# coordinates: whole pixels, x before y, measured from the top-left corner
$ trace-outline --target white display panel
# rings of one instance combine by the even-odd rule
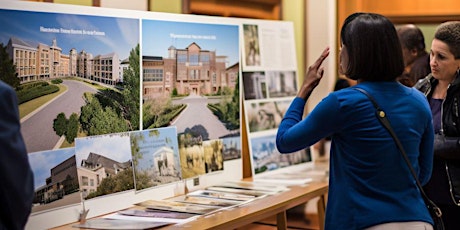
[[[210,163],[204,174],[193,175],[179,181],[155,186],[138,191],[132,189],[84,201],[66,203],[32,213],[25,229],[46,229],[78,221],[79,216],[83,209],[89,210],[88,218],[94,217],[129,207],[136,203],[152,198],[161,199],[179,195],[227,180],[238,180],[242,178],[241,141],[240,122],[235,128],[235,121],[241,121],[241,104],[243,100],[243,81],[242,64],[249,71],[262,71],[270,82],[264,92],[269,93],[266,101],[253,101],[253,103],[274,103],[285,104],[297,89],[297,76],[292,22],[253,20],[164,13],[79,6],[15,1],[1,1],[0,6],[0,20],[7,29],[0,31],[0,42],[6,47],[10,41],[17,46],[11,51],[21,51],[28,54],[26,63],[23,55],[18,57],[20,69],[21,84],[42,80],[49,82],[56,79],[63,79],[58,96],[24,114],[21,121],[24,127],[33,127],[23,133],[30,141],[26,142],[30,154],[41,154],[62,149],[78,147],[72,140],[65,140],[65,136],[56,131],[55,124],[59,114],[64,113],[65,121],[72,121],[71,114],[88,115],[82,108],[93,108],[98,106],[89,102],[96,97],[106,105],[124,104],[129,101],[139,103],[138,112],[129,109],[130,113],[105,106],[102,115],[111,114],[110,121],[101,127],[102,122],[91,123],[88,119],[81,130],[92,136],[160,128],[153,126],[145,126],[145,102],[158,96],[147,92],[158,86],[146,81],[147,63],[153,63],[157,60],[162,60],[162,84],[159,91],[171,93],[175,87],[179,94],[196,95],[219,108],[219,104],[234,102],[231,93],[223,94],[229,87],[231,92],[239,91],[237,103],[229,106],[238,106],[237,116],[228,117],[218,125],[212,125],[213,131],[208,125],[213,123],[209,119],[198,123],[180,125],[174,120],[165,126],[176,126],[178,134],[196,131],[200,124],[207,132],[198,132],[203,141],[214,141],[207,144],[223,154],[221,163]],[[252,61],[242,58],[245,54],[243,25],[257,25],[260,55]],[[178,51],[175,55],[186,51],[189,58],[197,53],[210,55],[197,63],[192,59],[187,59],[184,69],[178,68],[182,63],[178,55],[170,67],[169,48],[173,45]],[[125,81],[131,76],[138,76],[139,83],[131,83],[129,90],[137,90],[138,94],[125,94]],[[207,106],[183,120],[190,121],[199,120]],[[119,116],[127,125],[119,124],[118,129],[105,130],[120,121]],[[138,48],[138,63],[129,63]],[[192,99],[180,103],[186,105],[184,111],[191,108]],[[220,64],[201,69],[206,62]],[[74,138],[86,138],[79,131]],[[187,83],[181,76],[193,77]],[[113,95],[111,90],[120,90],[119,94]],[[248,137],[253,138],[259,134],[249,133]],[[157,75],[153,74],[151,80],[155,83]],[[124,68],[131,69],[127,76]],[[43,141],[33,141],[43,136]],[[236,111],[228,110],[227,115]],[[280,84],[287,87],[280,88]]]

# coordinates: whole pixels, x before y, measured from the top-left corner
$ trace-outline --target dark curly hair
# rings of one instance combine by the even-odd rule
[[[435,33],[434,38],[443,42],[447,44],[451,53],[454,55],[455,59],[459,59],[460,57],[460,21],[450,21],[442,23],[438,26]]]

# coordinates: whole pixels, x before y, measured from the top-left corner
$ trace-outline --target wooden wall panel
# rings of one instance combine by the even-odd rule
[[[458,20],[460,17],[460,1],[456,0],[408,0],[404,1],[398,0],[387,0],[383,1],[367,0],[337,0],[338,12],[338,28],[340,28],[345,18],[350,14],[354,12],[372,12],[381,14],[386,16],[395,23],[438,23],[449,20]]]
[[[267,19],[277,20],[281,18],[280,12],[281,0],[188,0],[183,3],[185,6],[185,13],[195,14],[216,16],[233,17],[248,18]]]

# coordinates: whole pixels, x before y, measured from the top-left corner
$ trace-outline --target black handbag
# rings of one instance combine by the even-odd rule
[[[460,177],[459,179],[460,171],[460,162],[457,161],[453,162],[447,162],[447,160],[445,164],[446,168],[446,171],[448,178],[451,197],[455,205],[460,206]]]
[[[433,225],[434,230],[444,230],[444,224],[442,218],[442,213],[440,208],[430,199],[428,197],[424,191],[420,182],[412,166],[402,145],[391,126],[391,125],[384,112],[378,105],[374,98],[365,90],[360,88],[354,88],[367,96],[370,100],[374,106],[376,110],[376,115],[381,124],[385,127],[393,138],[397,146],[410,170],[412,175],[416,182],[416,184],[422,195],[428,210],[434,222],[434,227]]]

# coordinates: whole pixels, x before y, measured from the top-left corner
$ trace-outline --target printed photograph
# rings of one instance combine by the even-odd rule
[[[181,196],[175,197],[169,200],[185,203],[195,204],[211,206],[228,207],[237,205],[242,203],[242,201],[229,200],[223,199],[204,197],[199,197],[183,195]]]
[[[268,97],[267,92],[267,80],[264,72],[243,72],[243,79],[244,99],[246,100],[261,99],[265,99]]]
[[[124,210],[117,212],[118,214],[127,216],[146,217],[156,218],[177,219],[186,219],[197,216],[199,214],[186,213],[167,211],[158,210],[146,209],[126,209],[128,210]]]
[[[171,211],[187,213],[200,214],[206,214],[215,211],[223,207],[211,206],[209,206],[193,204],[167,200],[148,200],[135,204],[135,205],[143,207],[148,209],[157,210]]]
[[[205,164],[205,172],[207,173],[224,170],[223,159],[223,144],[222,140],[219,139],[215,140],[203,141],[203,145]]]
[[[255,181],[225,181],[225,182],[214,185],[214,187],[231,188],[241,189],[246,190],[254,190],[272,192],[279,192],[288,190],[287,186],[282,186],[275,184],[264,183],[260,183]]]
[[[284,99],[279,101],[255,102],[245,102],[245,108],[249,132],[253,133],[254,132],[269,130],[274,130],[278,128],[280,123],[293,99]]]
[[[116,193],[134,189],[134,182],[130,138],[129,132],[124,133],[108,134],[75,139],[76,144],[75,149],[75,153],[80,189],[82,194],[82,198],[87,200],[93,198]]]
[[[224,161],[230,160],[237,159],[241,158],[241,137],[239,136],[237,137],[227,137],[222,139],[223,148],[222,152]]]
[[[171,224],[171,223],[167,222],[151,221],[147,221],[125,220],[121,219],[99,218],[90,219],[83,223],[72,226],[77,228],[92,229],[98,229],[111,230],[142,229],[152,229],[157,228]]]
[[[76,204],[81,202],[75,157],[75,148],[66,148],[62,149],[36,152],[27,155],[34,175],[34,182],[35,190],[32,211],[31,213],[52,209],[58,208],[72,204]]]
[[[142,88],[143,108],[143,128],[148,129],[169,126],[176,126],[178,134],[190,133],[194,136],[201,136],[202,141],[219,139],[224,137],[240,135],[239,72],[239,33],[237,25],[227,25],[151,20],[142,20],[142,58],[143,84]]]
[[[197,190],[187,194],[187,196],[192,197],[202,197],[218,199],[223,199],[239,201],[249,201],[254,199],[258,196],[252,195],[242,194],[227,192],[220,191],[204,190]]]
[[[206,173],[205,164],[204,154],[203,143],[202,137],[200,135],[196,136],[192,136],[191,134],[179,134],[178,136],[179,150],[181,170],[183,179],[192,178],[200,175],[204,175]]]
[[[258,29],[258,25],[255,25],[243,24],[244,44],[244,49],[245,65],[248,66],[260,66],[261,64],[260,51],[259,40]]]
[[[276,145],[276,135],[267,135],[258,137],[250,138],[250,144],[251,166],[253,170],[253,175],[254,175],[268,171],[272,171],[277,169],[299,164],[311,161],[311,154],[309,148],[299,151],[292,153],[286,154],[282,154],[277,150]]]
[[[140,118],[139,114],[140,108],[139,42],[140,38],[139,20],[135,19],[69,14],[51,13],[11,10],[0,10],[0,23],[2,27],[0,34],[0,59],[4,60],[5,70],[0,78],[14,88],[18,97],[22,134],[29,153],[62,148],[75,147],[74,138],[128,131],[139,130]]]
[[[268,80],[268,97],[271,98],[292,97],[297,95],[297,79],[295,71],[266,71],[266,76]]]
[[[140,190],[148,188],[181,180],[181,173],[178,142],[177,139],[177,133],[175,127],[162,128],[131,132],[130,134],[131,148],[135,180],[135,186],[136,190]]]
[[[276,192],[258,190],[250,189],[252,190],[247,189],[233,188],[224,187],[216,186],[210,186],[206,188],[206,190],[215,191],[226,192],[230,193],[246,195],[258,197],[258,198],[272,194],[273,194]]]

